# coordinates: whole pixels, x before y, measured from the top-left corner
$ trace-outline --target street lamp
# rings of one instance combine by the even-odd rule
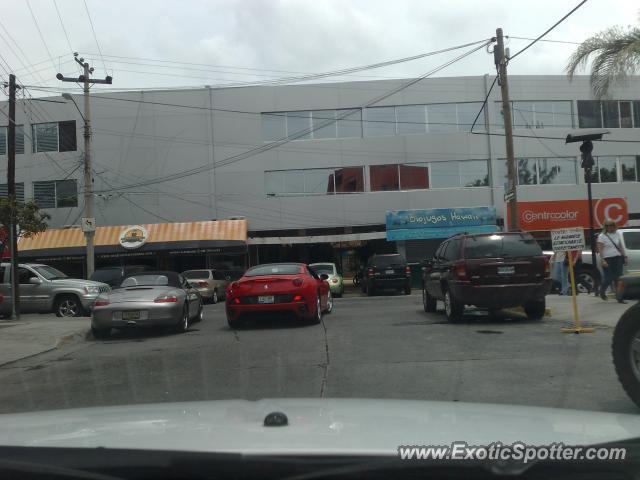
[[[75,100],[74,100],[73,96],[68,93],[62,93],[62,96],[64,99],[72,101],[74,105],[78,111],[84,122],[86,123],[87,121]]]

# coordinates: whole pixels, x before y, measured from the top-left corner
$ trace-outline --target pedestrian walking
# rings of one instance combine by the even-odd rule
[[[553,258],[553,272],[554,277],[560,284],[559,295],[569,295],[569,288],[568,269],[567,256],[565,251],[555,251]]]
[[[619,277],[623,275],[624,266],[627,260],[626,253],[622,244],[620,235],[617,229],[617,224],[612,220],[608,219],[604,222],[603,231],[598,235],[597,242],[597,247],[601,262],[603,273],[603,280],[601,284],[600,296],[603,300],[607,300],[606,292],[610,285],[612,289],[616,294],[616,298],[619,303],[626,303],[622,298],[616,288],[616,283]]]

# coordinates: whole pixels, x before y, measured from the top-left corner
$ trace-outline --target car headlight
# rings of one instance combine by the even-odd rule
[[[96,286],[84,286],[84,289],[85,293],[90,294],[99,294],[100,292],[100,287]]]

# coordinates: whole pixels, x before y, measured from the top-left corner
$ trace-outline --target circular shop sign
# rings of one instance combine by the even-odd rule
[[[135,249],[140,247],[146,243],[148,238],[148,232],[144,227],[137,225],[131,226],[123,230],[120,234],[119,238],[119,242],[121,246],[127,249]]]

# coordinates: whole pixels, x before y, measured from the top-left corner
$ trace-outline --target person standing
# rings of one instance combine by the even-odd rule
[[[553,273],[555,278],[560,284],[559,295],[569,295],[568,263],[567,262],[567,252],[563,251],[555,251],[552,262],[553,264]]]
[[[616,298],[619,303],[626,303],[620,296],[616,288],[616,283],[619,277],[623,275],[623,270],[626,263],[626,253],[622,244],[620,235],[617,229],[617,224],[612,220],[608,219],[604,222],[603,231],[598,235],[597,242],[597,248],[600,256],[603,273],[603,280],[601,284],[600,296],[603,300],[607,300],[606,292],[608,287],[612,286],[613,291],[616,292]]]

